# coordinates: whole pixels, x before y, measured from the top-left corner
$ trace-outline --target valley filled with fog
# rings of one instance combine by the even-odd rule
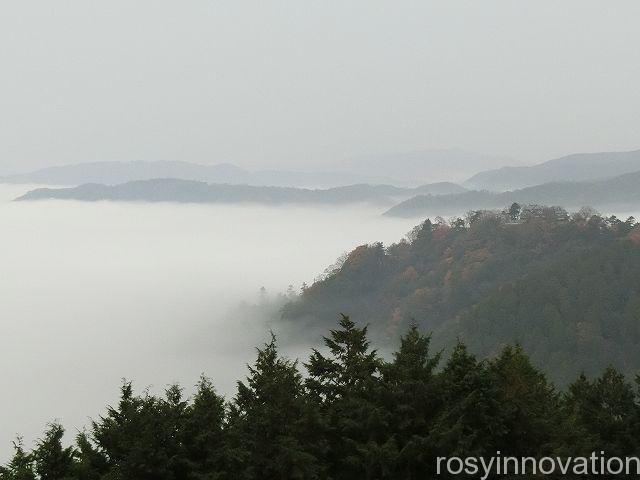
[[[255,347],[268,339],[270,327],[290,341],[277,325],[261,320],[262,309],[238,308],[240,304],[256,305],[266,301],[260,290],[264,285],[268,298],[275,299],[292,285],[297,292],[304,281],[309,284],[341,255],[360,244],[381,241],[386,245],[400,240],[419,220],[382,216],[380,206],[306,207],[277,207],[238,205],[63,201],[11,202],[33,186],[24,184],[0,187],[1,248],[0,313],[3,334],[0,338],[0,355],[5,392],[0,407],[7,413],[0,428],[0,456],[7,459],[14,436],[22,434],[28,446],[40,435],[46,423],[57,419],[67,427],[69,439],[104,410],[105,400],[115,403],[123,377],[133,381],[136,389],[159,393],[170,383],[179,382],[188,394],[201,373],[211,377],[219,390],[229,398],[234,394],[236,380],[244,377],[247,363],[254,359]],[[283,351],[291,357],[308,352],[287,341]],[[635,212],[614,212],[623,219]]]
[[[170,382],[180,382],[188,393],[202,372],[210,377],[227,397],[234,395],[235,381],[245,375],[245,364],[254,358],[254,348],[268,337],[268,327],[259,322],[245,320],[230,313],[240,302],[257,303],[262,285],[272,297],[293,285],[297,291],[303,282],[309,283],[341,254],[364,242],[397,242],[417,221],[380,216],[379,207],[312,208],[124,203],[85,203],[69,201],[10,202],[30,187],[26,186],[0,186],[1,249],[0,312],[3,333],[0,339],[0,355],[4,392],[0,407],[5,413],[0,431],[0,456],[7,459],[16,433],[24,436],[27,446],[40,435],[46,423],[58,418],[67,428],[69,437],[102,412],[106,401],[116,402],[122,378],[133,380],[137,390],[161,391]]]

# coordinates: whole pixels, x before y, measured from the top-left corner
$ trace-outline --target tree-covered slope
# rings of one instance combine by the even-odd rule
[[[385,248],[380,244],[360,246],[350,253],[341,265],[303,292],[299,298],[283,307],[283,319],[304,325],[306,329],[325,328],[339,312],[351,313],[360,320],[370,322],[374,335],[393,338],[398,330],[415,319],[424,331],[433,331],[436,345],[446,347],[462,337],[477,354],[493,355],[505,344],[519,342],[530,352],[534,362],[548,371],[553,379],[563,382],[583,371],[594,373],[611,362],[627,374],[640,368],[640,357],[636,348],[640,340],[640,229],[633,219],[604,218],[585,211],[570,217],[560,208],[527,207],[521,210],[515,207],[511,212],[479,212],[451,222],[424,222],[412,232],[407,240]]]

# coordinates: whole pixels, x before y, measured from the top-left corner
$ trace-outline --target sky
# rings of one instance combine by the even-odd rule
[[[354,156],[453,148],[513,159],[512,163],[531,164],[574,152],[630,150],[639,148],[640,102],[640,1],[455,1],[296,1],[134,0],[6,0],[0,4],[0,174],[15,173],[52,165],[105,160],[180,160],[209,164],[231,162],[246,168],[322,169]]]

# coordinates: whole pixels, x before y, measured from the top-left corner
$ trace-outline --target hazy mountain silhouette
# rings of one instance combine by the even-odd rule
[[[446,181],[461,182],[480,169],[493,168],[503,165],[510,161],[505,158],[486,155],[455,149],[428,150],[400,153],[363,155],[350,158],[333,167],[333,169],[347,171],[362,175],[374,173],[383,177],[394,178],[412,185],[437,181]]]
[[[589,205],[596,207],[615,207],[623,210],[640,208],[640,171],[604,180],[583,182],[553,182],[517,190],[499,193],[484,191],[470,191],[462,193],[438,196],[428,195],[419,195],[404,201],[385,212],[386,216],[417,217],[428,215],[438,215],[456,214],[472,209],[492,209],[516,202],[520,203],[558,205],[567,208],[573,208]]]
[[[565,181],[584,181],[608,178],[640,170],[640,150],[625,152],[610,152],[574,154],[552,160],[533,166],[515,166],[483,171],[471,177],[462,184],[468,188],[479,190],[504,191],[552,182]]]
[[[188,203],[234,203],[249,202],[263,204],[340,204],[364,202],[383,204],[391,204],[401,198],[407,198],[417,194],[438,195],[464,191],[463,187],[450,183],[439,183],[413,188],[404,188],[387,185],[374,185],[363,184],[325,189],[307,189],[287,187],[278,187],[220,184],[211,184],[191,180],[171,179],[155,179],[129,182],[117,185],[89,184],[68,188],[41,188],[32,190],[16,200],[69,199],[84,201],[98,201],[102,200],[115,201],[175,202]]]
[[[0,177],[0,182],[65,186],[75,186],[90,183],[109,185],[115,185],[133,181],[168,178],[216,183],[242,184],[262,186],[315,187],[325,188],[363,183],[379,184],[384,183],[406,186],[414,183],[372,173],[357,174],[344,171],[305,171],[271,170],[249,171],[231,164],[203,165],[178,161],[142,161],[130,162],[104,161],[51,167],[31,172]]]

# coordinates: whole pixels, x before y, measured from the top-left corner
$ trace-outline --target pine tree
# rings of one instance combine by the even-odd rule
[[[35,470],[40,480],[62,480],[70,478],[73,470],[74,460],[74,452],[72,447],[62,447],[62,439],[64,435],[64,428],[56,423],[52,423],[49,427],[44,436],[38,443],[33,453],[33,457],[35,465]]]
[[[167,398],[162,400],[148,394],[141,396],[134,395],[131,383],[125,383],[122,388],[120,401],[117,408],[110,407],[106,416],[93,424],[93,436],[98,446],[105,454],[109,461],[110,474],[116,478],[135,478],[141,480],[179,480],[185,478],[184,454],[180,440],[180,425],[184,418],[185,403],[182,399],[180,389],[176,387],[170,387],[167,391]]]
[[[77,480],[100,480],[109,471],[108,460],[103,452],[99,451],[94,445],[86,432],[80,432],[76,438],[76,460],[73,467],[73,473],[72,477]]]
[[[394,354],[393,362],[383,368],[387,408],[391,413],[391,429],[399,450],[396,461],[395,474],[396,478],[415,479],[427,478],[433,471],[434,447],[430,444],[429,433],[431,425],[441,406],[440,380],[434,372],[440,361],[440,353],[432,357],[429,350],[430,337],[421,335],[416,326],[412,325],[408,333],[402,337],[399,351]]]
[[[237,394],[229,409],[229,430],[230,447],[228,457],[232,463],[229,478],[240,479],[289,480],[318,478],[319,466],[310,443],[313,437],[313,431],[307,424],[311,407],[305,395],[303,381],[296,362],[280,357],[277,350],[275,337],[273,335],[271,341],[258,351],[255,364],[249,367],[249,375],[245,382],[239,382]]]
[[[490,362],[489,370],[494,377],[495,384],[498,389],[502,420],[506,429],[501,441],[500,448],[502,452],[517,456],[541,455],[550,453],[551,445],[560,421],[558,413],[558,397],[552,385],[548,383],[543,373],[534,368],[520,346],[505,347],[499,356]]]
[[[567,416],[573,420],[572,428],[576,431],[583,432],[583,441],[590,440],[583,450],[599,451],[604,450],[610,456],[622,456],[637,452],[640,443],[637,438],[638,420],[638,407],[636,403],[636,397],[632,387],[619,372],[610,367],[598,378],[593,381],[587,380],[583,375],[570,386],[564,400]],[[562,439],[567,442],[566,436]]]
[[[331,356],[325,356],[315,349],[306,367],[309,373],[307,385],[319,406],[323,419],[324,432],[328,445],[325,460],[329,465],[331,477],[336,479],[359,478],[387,478],[392,468],[391,463],[397,454],[394,439],[387,437],[389,416],[384,407],[381,390],[380,371],[382,363],[375,350],[371,350],[367,338],[367,328],[358,328],[348,316],[343,315],[340,321],[340,329],[332,330],[324,340]]]
[[[192,478],[200,480],[210,480],[222,478],[224,467],[223,458],[225,437],[223,429],[225,418],[224,398],[217,394],[210,379],[203,376],[197,384],[197,390],[185,414],[186,418],[182,435]]]
[[[462,457],[473,456],[494,455],[499,448],[506,429],[502,418],[497,389],[485,363],[479,361],[468,352],[465,345],[458,342],[440,375],[442,382],[442,394],[443,406],[434,421],[430,441],[436,446],[437,456],[457,456]]]
[[[25,451],[23,441],[19,436],[13,444],[14,448],[14,453],[7,466],[0,471],[0,480],[36,480],[34,468],[33,456]]]

